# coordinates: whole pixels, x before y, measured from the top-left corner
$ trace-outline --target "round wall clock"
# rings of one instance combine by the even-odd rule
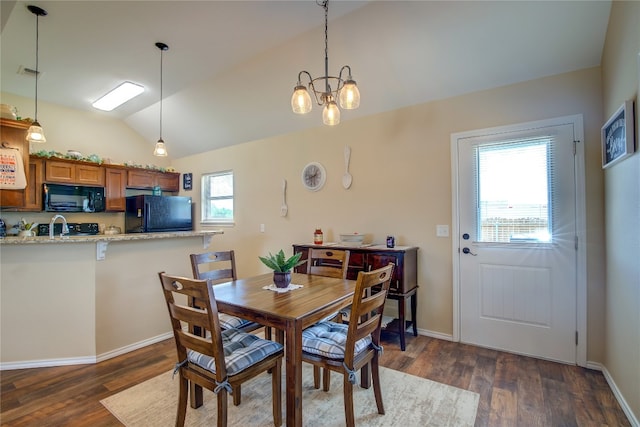
[[[320,163],[316,162],[310,162],[303,168],[301,177],[304,187],[311,191],[317,191],[321,189],[325,183],[326,179],[326,172],[324,167]]]

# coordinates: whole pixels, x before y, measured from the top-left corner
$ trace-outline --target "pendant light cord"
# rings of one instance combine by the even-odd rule
[[[39,68],[39,59],[38,61],[39,55],[39,16],[40,15],[36,14],[36,73],[35,80],[36,78],[35,89],[35,122],[39,121],[38,120],[38,90]]]
[[[160,70],[160,122],[159,120],[160,126],[160,140],[162,140],[162,127],[163,105],[163,50],[161,47]]]

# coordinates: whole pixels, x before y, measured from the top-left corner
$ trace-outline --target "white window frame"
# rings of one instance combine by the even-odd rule
[[[232,192],[230,196],[210,197],[209,194],[211,194],[210,189],[211,178],[230,175],[233,181],[233,170],[227,170],[202,174],[201,181],[201,224],[216,225],[235,225],[235,180],[232,186]],[[232,218],[213,217],[209,211],[209,200],[231,200],[233,211]]]

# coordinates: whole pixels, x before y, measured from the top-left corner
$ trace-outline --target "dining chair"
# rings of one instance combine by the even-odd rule
[[[307,274],[346,279],[350,254],[349,250],[343,250],[320,248],[310,248],[308,253],[307,262]],[[349,312],[348,308],[327,316],[323,321],[331,321],[342,322],[342,317]],[[323,386],[326,391],[330,386],[330,373],[326,368],[323,372]],[[314,365],[314,384],[319,384],[320,378],[320,368]]]
[[[197,254],[190,254],[190,259],[194,278],[201,280],[209,280],[215,284],[229,281],[237,279],[235,259],[235,254],[233,250],[225,251],[209,252]],[[263,325],[244,319],[223,313],[219,313],[220,324],[223,329],[239,329],[245,332],[252,332],[262,327]],[[197,301],[191,301],[197,306]]]
[[[350,253],[349,250],[340,250],[321,248],[311,248],[308,253],[307,264],[307,274],[317,275],[329,277],[341,278],[346,279]]]
[[[240,403],[235,397],[240,395],[241,384],[264,372],[270,371],[272,384],[272,406],[274,425],[279,427],[282,423],[281,380],[281,366],[284,352],[282,344],[273,341],[262,339],[254,335],[234,329],[223,330],[220,325],[214,291],[215,285],[208,280],[200,280],[168,275],[160,271],[159,276],[171,321],[178,357],[174,373],[179,373],[180,381],[176,426],[182,427],[185,421],[189,386],[190,382],[215,393],[217,397],[217,427],[227,426],[227,397],[229,393],[234,396],[234,405]],[[178,302],[184,298],[175,298],[176,294],[196,299],[204,303],[202,308],[197,308]],[[206,336],[197,335],[182,327],[182,323],[195,324],[207,332]]]
[[[302,334],[302,360],[319,368],[327,369],[343,374],[344,394],[344,408],[347,427],[354,426],[353,387],[356,382],[356,371],[370,364],[375,399],[379,415],[385,413],[383,404],[379,372],[379,355],[382,351],[380,344],[380,336],[383,311],[395,264],[391,263],[385,267],[368,272],[358,273],[351,311],[352,315],[348,324],[324,321],[304,330]],[[318,382],[314,381],[315,388],[319,388]]]

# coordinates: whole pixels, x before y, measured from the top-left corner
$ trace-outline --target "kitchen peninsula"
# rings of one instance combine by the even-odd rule
[[[210,240],[223,231],[139,233],[115,235],[76,236],[66,239],[42,237],[20,238],[7,238],[0,240],[2,267],[0,274],[0,306],[2,345],[0,352],[0,370],[48,366],[94,363],[170,337],[171,330],[157,276],[159,271],[169,271],[173,274],[191,276],[189,254],[206,250]],[[108,252],[102,261],[98,259],[100,242],[108,243]]]

